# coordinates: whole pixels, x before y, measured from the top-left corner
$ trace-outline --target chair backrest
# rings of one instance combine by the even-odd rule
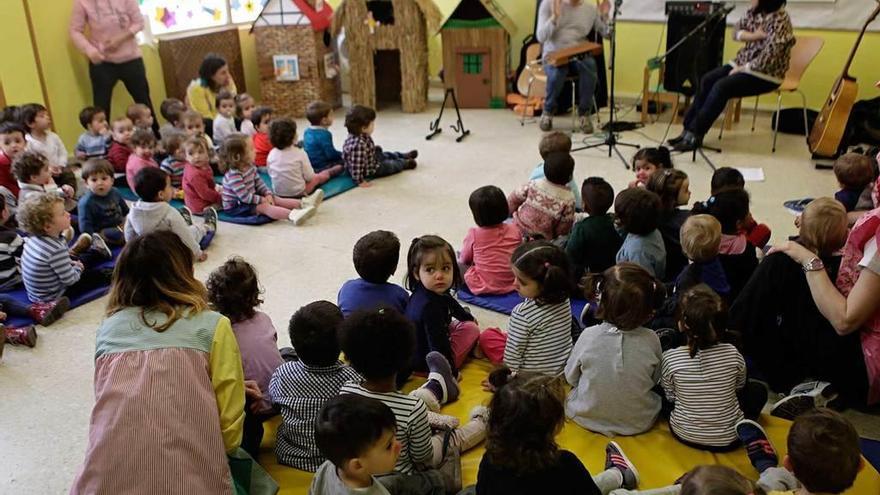
[[[801,79],[809,66],[824,46],[824,39],[820,37],[810,36],[805,36],[796,38],[796,43],[791,52],[790,62],[790,66],[785,76],[784,82],[780,88],[782,90],[793,90],[798,88]]]

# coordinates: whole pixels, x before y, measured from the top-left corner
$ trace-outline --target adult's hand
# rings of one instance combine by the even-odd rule
[[[103,54],[100,50],[95,49],[87,51],[87,56],[92,64],[96,65],[104,62],[105,58]]]
[[[611,5],[610,0],[603,0],[598,6],[598,11],[601,16],[606,17],[608,16],[611,10]]]
[[[553,3],[551,11],[551,20],[555,22],[559,17],[561,13],[562,4],[562,0],[553,0]]]
[[[797,242],[791,241],[786,241],[786,242],[773,247],[769,252],[769,254],[780,252],[784,253],[796,262],[802,265],[816,256],[816,254]]]

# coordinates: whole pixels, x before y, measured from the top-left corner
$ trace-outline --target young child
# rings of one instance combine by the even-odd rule
[[[755,247],[745,234],[745,225],[749,216],[749,195],[742,189],[726,189],[713,196],[704,204],[697,204],[694,208],[694,213],[704,213],[714,216],[721,225],[722,231],[719,258],[730,286],[730,300],[734,302],[758,265],[758,261]]]
[[[681,227],[690,215],[690,211],[678,207],[687,205],[690,200],[689,179],[685,172],[675,169],[664,169],[652,174],[645,189],[657,194],[660,198],[661,208],[658,229],[662,237],[666,253],[666,267],[664,281],[672,281],[688,263],[680,244],[680,235]]]
[[[599,304],[597,317],[603,319],[604,323],[584,329],[577,341],[565,367],[565,378],[573,388],[566,401],[566,414],[577,424],[589,430],[606,435],[635,435],[646,431],[652,427],[660,412],[661,399],[654,390],[660,379],[661,347],[657,334],[643,326],[648,322],[665,297],[664,285],[643,268],[633,263],[622,262],[600,274],[589,274],[586,283],[586,298]]]
[[[175,233],[190,250],[197,261],[204,261],[208,256],[200,246],[207,236],[213,237],[217,228],[217,212],[212,208],[208,208],[204,211],[205,225],[193,224],[189,210],[176,211],[168,202],[174,197],[174,191],[168,174],[159,168],[149,167],[141,170],[135,177],[135,191],[141,199],[132,206],[125,227],[125,240],[130,243],[133,238],[158,230],[169,230]]]
[[[320,171],[338,167],[340,174],[344,169],[342,153],[334,147],[332,134],[329,129],[333,122],[332,106],[322,101],[313,101],[306,107],[306,116],[310,125],[305,131],[303,137],[303,146],[315,171]]]
[[[180,100],[176,98],[170,98],[163,100],[160,106],[160,113],[166,122],[159,128],[160,138],[163,142],[172,135],[181,133],[180,126],[180,120],[182,115],[186,110],[186,105]]]
[[[209,162],[210,155],[207,142],[201,138],[193,137],[186,140],[183,147],[186,159],[182,179],[182,184],[185,204],[193,214],[201,215],[206,208],[220,208],[222,204],[221,194],[223,187],[215,183],[212,169]]]
[[[727,312],[720,297],[710,287],[700,284],[688,290],[680,297],[678,312],[678,329],[686,335],[687,345],[665,351],[662,357],[660,382],[666,397],[672,404],[669,425],[673,436],[688,446],[713,452],[727,452],[740,446],[735,429],[736,424],[744,418],[756,420],[767,400],[767,391],[762,384],[747,381],[745,361],[737,349],[728,342],[726,323]]]
[[[519,229],[511,223],[506,222],[508,215],[508,206],[506,198],[502,190],[495,186],[483,186],[471,193],[468,203],[477,226],[470,228],[464,239],[458,262],[464,269],[464,283],[472,294],[506,294],[515,290],[515,279],[510,267],[510,260],[514,250],[521,244],[522,239]]]
[[[533,171],[529,178],[529,181],[545,178],[544,165],[543,161],[550,153],[559,152],[570,153],[572,148],[571,138],[568,134],[558,131],[552,131],[545,134],[539,143],[539,151],[542,161]],[[573,177],[568,184],[575,198],[576,209],[579,211],[583,209],[581,191]]]
[[[113,166],[116,173],[125,173],[127,164],[129,157],[132,153],[131,143],[131,139],[134,129],[132,122],[128,117],[120,117],[113,120],[111,127],[111,139],[107,153],[107,158]]]
[[[848,212],[873,209],[873,202],[870,198],[875,179],[874,165],[871,158],[865,155],[857,153],[846,153],[836,160],[833,168],[835,176],[841,189],[835,193],[834,198],[841,202]]]
[[[135,177],[139,171],[145,168],[160,168],[153,157],[156,143],[152,130],[144,129],[137,129],[133,134],[131,138],[131,144],[133,151],[129,156],[126,166],[126,182],[131,190],[135,192]]]
[[[202,138],[207,142],[210,149],[214,150],[214,144],[210,136],[205,133],[205,124],[202,115],[196,111],[192,110],[188,110],[182,114],[180,122],[181,128],[187,138],[194,137]]]
[[[18,181],[19,194],[18,201],[19,205],[32,195],[50,193],[64,200],[66,210],[71,211],[76,207],[76,203],[73,199],[74,195],[73,189],[68,184],[59,188],[53,180],[47,160],[44,155],[31,151],[26,151],[18,156],[12,164],[12,171]]]
[[[261,290],[256,272],[252,266],[240,257],[233,257],[212,272],[206,283],[211,308],[229,318],[240,350],[245,380],[254,382],[262,397],[258,400],[248,401],[245,413],[244,431],[241,445],[243,449],[256,459],[263,436],[263,422],[278,413],[273,408],[269,393],[269,383],[274,371],[284,362],[277,347],[277,333],[269,316],[256,309],[263,302],[260,298]]]
[[[113,186],[113,166],[105,159],[90,159],[83,165],[83,175],[89,191],[78,201],[78,223],[80,231],[95,236],[100,235],[108,244],[117,246],[124,244],[123,228],[129,208],[126,202]]]
[[[276,220],[288,219],[295,225],[300,225],[316,212],[315,206],[304,200],[275,197],[260,177],[254,164],[254,149],[250,139],[241,134],[234,134],[227,137],[220,151],[221,166],[225,171],[222,186],[222,205],[227,214],[234,216],[249,216],[261,214]]]
[[[454,377],[458,375],[458,371],[478,341],[480,331],[473,316],[460,305],[449,292],[460,285],[462,278],[460,268],[456,262],[454,250],[444,239],[432,234],[414,239],[408,251],[406,287],[412,294],[406,309],[406,316],[415,324],[417,345],[412,360],[413,371],[424,372],[429,369],[425,358],[431,351],[437,351],[451,364]]]
[[[236,115],[241,121],[240,128],[240,132],[246,136],[251,137],[257,132],[251,119],[253,111],[255,107],[255,101],[252,96],[246,93],[240,93],[235,96],[236,110]]]
[[[735,168],[725,167],[721,167],[714,172],[711,181],[711,193],[713,196],[727,189],[734,189],[745,190],[745,182],[741,172]],[[741,230],[748,238],[751,243],[757,247],[763,249],[768,243],[772,233],[769,227],[762,223],[758,223],[752,216],[750,211],[743,225]]]
[[[568,259],[560,248],[546,241],[532,241],[519,246],[511,256],[511,266],[516,278],[516,289],[525,300],[514,308],[510,316],[507,334],[495,329],[486,329],[480,336],[480,348],[487,358],[495,364],[502,362],[512,370],[534,372],[555,375],[563,371],[572,347],[572,317],[569,297],[573,290]]]
[[[296,124],[293,120],[286,118],[273,120],[270,126],[270,140],[273,147],[267,158],[267,168],[272,181],[272,186],[275,194],[282,197],[301,198],[305,196],[313,204],[317,206],[323,200],[324,192],[318,187],[328,181],[332,176],[342,171],[341,165],[318,173],[313,170],[307,155],[303,150],[295,146],[296,136]]]
[[[590,177],[582,183],[583,208],[590,216],[574,224],[566,246],[566,252],[572,265],[573,280],[580,280],[585,274],[602,272],[616,263],[616,256],[621,247],[623,240],[615,228],[613,215],[608,212],[614,202],[614,192],[612,186],[601,177]]]
[[[6,206],[10,209],[10,215],[14,215],[17,207],[17,200],[19,193],[19,187],[12,170],[12,163],[26,148],[26,143],[25,139],[26,131],[24,127],[17,123],[13,122],[4,122],[0,124],[0,190],[6,202]]]
[[[186,162],[186,154],[184,146],[185,137],[179,133],[173,133],[163,140],[163,147],[168,156],[161,161],[160,168],[171,176],[172,184],[176,189],[182,187],[184,173]]]
[[[684,253],[690,262],[678,275],[675,280],[675,288],[676,294],[681,293],[698,284],[705,284],[726,301],[730,293],[730,287],[723,267],[718,257],[721,241],[721,224],[714,216],[703,214],[689,216],[681,228],[680,243]]]
[[[663,239],[658,229],[661,205],[659,197],[654,193],[640,187],[633,187],[620,192],[615,200],[615,211],[617,225],[626,233],[620,249],[617,254],[616,259],[618,263],[627,261],[636,263],[644,268],[653,276],[662,280],[666,274],[666,252]]]
[[[401,445],[395,436],[396,426],[395,416],[390,408],[380,401],[349,394],[332,397],[320,412],[315,428],[315,442],[319,447],[321,454],[328,459],[317,470],[309,491],[309,495],[392,495],[381,482],[397,476],[376,477],[392,471],[400,455]]]
[[[224,90],[217,94],[216,101],[217,114],[213,120],[213,140],[220,147],[226,137],[237,132],[234,119],[236,109],[235,98],[230,92]]]
[[[21,202],[17,217],[20,228],[29,234],[21,259],[21,274],[29,300],[33,302],[54,302],[63,296],[73,298],[108,283],[110,278],[110,270],[93,268],[99,263],[111,258],[112,254],[100,236],[91,237],[91,244],[88,250],[79,254],[77,259],[72,258],[62,233],[70,228],[70,215],[64,208],[64,201],[55,194],[35,194]]]
[[[547,178],[531,181],[517,189],[508,196],[508,207],[514,223],[519,229],[524,238],[534,238],[548,240],[553,240],[561,236],[568,236],[574,223],[575,203],[574,196],[567,185],[571,181],[574,168],[574,161],[568,152],[554,152],[547,155],[544,161],[544,171]]]
[[[563,403],[565,392],[563,384],[559,377],[527,372],[520,372],[505,378],[506,382],[500,386],[491,399],[486,451],[481,460],[477,476],[476,493],[482,495],[520,495],[540,493],[598,495],[611,493],[618,488],[635,489],[639,482],[638,473],[618,444],[612,440],[606,447],[605,470],[596,476],[591,476],[587,469],[574,453],[560,448],[555,438],[565,424],[565,411]]]
[[[87,106],[79,113],[79,122],[85,130],[78,138],[75,148],[75,155],[78,159],[85,160],[92,158],[104,158],[106,155],[110,137],[106,114],[104,110],[93,106]]]
[[[72,493],[129,492],[234,493],[227,457],[238,449],[241,439],[246,394],[238,348],[229,319],[209,309],[204,285],[194,277],[192,252],[172,232],[156,231],[134,240],[125,247],[117,262],[106,315],[97,332],[95,362],[95,389],[96,397],[85,460],[73,483]],[[123,477],[115,475],[127,466],[142,466]]]
[[[68,153],[60,137],[51,130],[51,118],[46,107],[40,104],[33,103],[21,106],[19,115],[22,123],[28,130],[26,137],[28,150],[37,152],[45,156],[53,176],[59,175],[67,164]]]
[[[152,130],[154,119],[151,109],[147,105],[139,103],[134,103],[128,107],[126,114],[127,117],[132,121],[135,131],[140,130]]]
[[[635,180],[629,183],[629,187],[646,187],[651,176],[659,170],[674,168],[669,149],[663,146],[655,148],[640,148],[633,157],[632,167],[635,172]]]
[[[392,175],[405,170],[416,169],[418,152],[413,150],[406,153],[386,152],[374,144],[371,136],[374,131],[376,112],[371,108],[355,104],[347,113],[345,119],[345,126],[349,133],[343,146],[342,155],[345,167],[354,181],[361,187],[369,187],[368,180]]]
[[[337,298],[339,307],[345,317],[358,310],[371,310],[380,307],[392,308],[402,314],[406,312],[406,308],[410,295],[398,285],[387,281],[395,272],[399,261],[400,243],[394,232],[379,230],[364,235],[355,244],[353,250],[353,263],[359,278],[346,281],[340,289]]]
[[[259,167],[266,167],[268,155],[272,148],[269,132],[273,114],[272,108],[262,106],[254,109],[251,114],[251,119],[255,132],[252,137],[252,142],[255,153],[254,164]]]
[[[347,382],[359,383],[362,379],[353,369],[339,360],[340,348],[337,338],[337,332],[344,318],[338,307],[327,301],[317,301],[306,305],[295,312],[289,321],[289,335],[298,359],[281,364],[274,372],[269,383],[269,396],[276,407],[280,410],[282,422],[278,429],[275,451],[278,462],[304,471],[315,472],[325,460],[325,456],[319,451],[315,442],[315,427],[319,412],[327,401],[337,396],[342,385]]]

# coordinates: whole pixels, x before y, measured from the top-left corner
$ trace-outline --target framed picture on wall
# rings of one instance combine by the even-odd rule
[[[276,81],[296,81],[300,80],[300,74],[298,60],[298,55],[273,55],[273,62],[275,77]]]

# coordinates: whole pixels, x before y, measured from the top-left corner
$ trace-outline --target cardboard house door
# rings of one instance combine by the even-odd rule
[[[484,50],[475,50],[461,51],[457,53],[456,75],[457,89],[457,99],[461,108],[489,108],[491,98],[491,79],[490,75],[491,63],[488,49]]]

